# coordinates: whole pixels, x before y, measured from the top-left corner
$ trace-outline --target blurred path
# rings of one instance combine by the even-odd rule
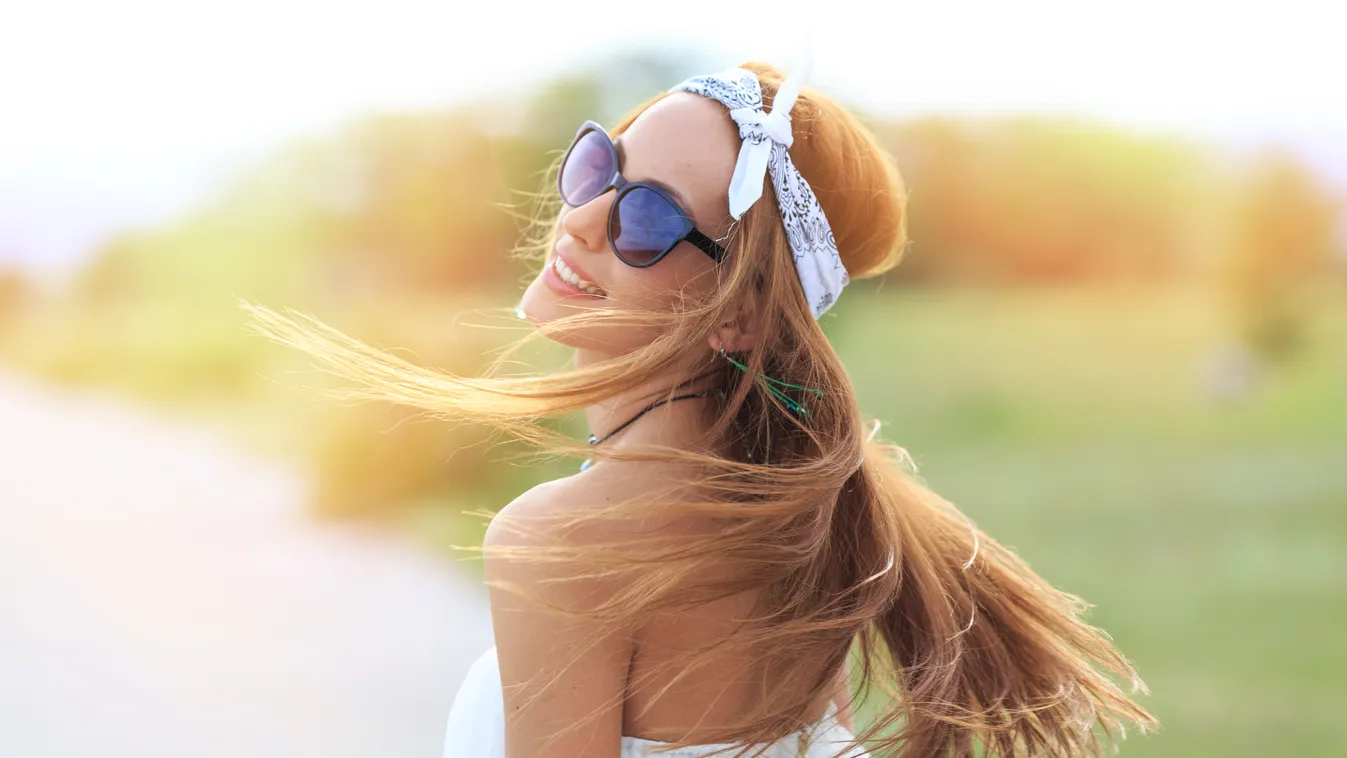
[[[375,533],[309,523],[301,512],[308,484],[296,471],[243,455],[210,432],[118,404],[42,387],[0,373],[0,756],[107,758],[165,756],[327,758],[440,756],[442,732],[452,696],[472,660],[492,643],[483,587],[455,573],[451,564]]]

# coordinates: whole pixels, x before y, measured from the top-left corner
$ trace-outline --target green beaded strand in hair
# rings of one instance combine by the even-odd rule
[[[765,384],[766,389],[793,411],[803,415],[808,415],[808,409],[775,387],[770,384]],[[805,387],[778,380],[763,374],[758,375],[768,382],[813,393],[819,397],[823,397],[823,392],[817,389]],[[729,356],[722,347],[721,353],[726,359],[743,371],[747,372],[747,367]]]

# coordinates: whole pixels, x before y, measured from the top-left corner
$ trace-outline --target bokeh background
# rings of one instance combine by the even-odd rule
[[[498,508],[531,485],[574,471],[575,461],[519,461],[520,446],[482,429],[428,422],[407,408],[334,402],[313,390],[333,383],[306,359],[247,332],[235,297],[301,311],[421,363],[472,374],[523,327],[508,315],[532,272],[510,256],[546,167],[586,117],[610,124],[632,105],[688,76],[758,58],[788,66],[810,32],[816,56],[812,84],[853,107],[892,151],[910,185],[912,249],[903,265],[880,281],[857,282],[822,321],[885,438],[908,448],[924,479],[1059,587],[1078,594],[1144,676],[1162,732],[1123,743],[1125,756],[1340,756],[1347,738],[1347,103],[1338,84],[1347,56],[1323,4],[1292,0],[1269,7],[1165,3],[869,4],[559,3],[56,2],[0,10],[0,617],[0,756],[438,756],[447,708],[466,668],[492,641],[478,563],[449,547],[479,540],[485,523],[464,511]],[[557,420],[580,437],[583,419]]]

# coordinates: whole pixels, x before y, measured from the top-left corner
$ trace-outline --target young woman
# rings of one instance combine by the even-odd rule
[[[417,367],[325,328],[250,305],[258,328],[273,339],[303,348],[392,401],[495,425],[556,452],[588,454],[580,473],[530,489],[494,515],[483,546],[496,645],[476,662],[454,701],[444,750],[448,758],[699,756],[985,756],[1095,754],[1131,720],[1146,730],[1157,723],[1101,670],[1147,689],[1104,633],[1080,619],[1086,603],[1056,589],[905,471],[903,449],[877,441],[863,419],[844,367],[816,321],[851,279],[877,276],[897,265],[906,246],[905,187],[892,161],[862,124],[834,101],[763,63],[692,78],[638,106],[611,131],[587,121],[556,167],[560,212],[545,223],[541,270],[519,305],[537,333],[574,348],[574,369],[543,376],[461,377]],[[538,418],[584,410],[592,434],[585,445],[547,429]],[[883,693],[863,730],[850,715],[876,686]]]

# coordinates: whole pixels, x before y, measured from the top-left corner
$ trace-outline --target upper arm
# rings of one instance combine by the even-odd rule
[[[630,635],[585,619],[571,618],[499,586],[490,586],[491,613],[499,661],[506,719],[506,758],[524,758],[545,755],[617,758],[620,754],[623,698],[632,653]],[[576,575],[582,565],[526,561],[488,554],[484,564],[488,585],[503,582],[519,586],[549,603],[568,608],[592,608],[613,594],[610,580],[587,578],[545,583],[541,579]],[[598,536],[592,528],[566,534],[522,535],[499,526],[499,515],[488,529],[485,545],[525,550],[547,541],[565,540],[573,545]],[[555,488],[530,491],[501,512],[523,517],[577,506],[564,501],[564,490]]]

